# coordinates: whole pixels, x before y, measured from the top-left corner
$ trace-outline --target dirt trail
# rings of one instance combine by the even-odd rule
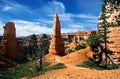
[[[78,67],[77,68],[76,64],[81,63],[86,60],[87,60],[87,55],[88,51],[84,50],[79,51],[74,53],[72,53],[66,56],[61,57],[57,56],[54,56],[50,55],[46,56],[47,58],[50,57],[50,62],[54,62],[53,65],[59,63],[63,63],[67,68],[55,70],[49,71],[44,74],[37,77],[31,78],[34,79],[120,79],[120,69],[114,70],[98,70],[86,68]]]
[[[90,69],[88,68],[78,67],[75,65],[74,65],[71,63],[68,64],[60,59],[60,57],[56,57],[56,62],[61,63],[63,63],[67,68],[71,68],[80,69]]]

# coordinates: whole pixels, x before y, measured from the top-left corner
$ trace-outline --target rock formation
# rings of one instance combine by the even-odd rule
[[[109,36],[108,40],[111,42],[113,43],[109,43],[108,46],[109,49],[115,52],[120,52],[120,41],[119,43],[120,37],[120,27],[110,27],[109,29],[110,33],[108,33],[108,38]]]
[[[52,41],[51,39],[49,50],[49,54],[53,54],[63,56],[65,51],[64,45],[61,33],[60,21],[59,20],[58,14],[56,14],[54,18],[53,26],[53,30],[54,32],[52,36]]]
[[[107,3],[105,7],[106,8],[105,13],[106,18],[107,16],[106,20],[111,27],[116,26],[120,26],[120,1],[118,0],[106,0]],[[102,25],[100,25],[102,21],[102,19],[100,19],[101,15],[102,17],[102,12],[101,12],[99,17],[99,21],[98,24],[99,22],[99,27]],[[104,1],[105,0],[103,0],[103,1]]]
[[[18,55],[18,46],[16,38],[16,30],[13,22],[9,22],[3,27],[4,29],[4,33],[1,41],[0,48],[0,55],[2,55],[8,58],[13,59]]]

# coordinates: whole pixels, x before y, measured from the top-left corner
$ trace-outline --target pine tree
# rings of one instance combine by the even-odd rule
[[[47,35],[45,34],[44,33],[40,40],[42,41],[40,41],[41,43],[39,47],[39,51],[40,55],[39,54],[40,59],[39,63],[40,63],[39,67],[39,71],[43,70],[42,69],[42,64],[43,60],[42,57],[46,54],[48,53],[49,43],[50,45],[49,40],[49,39]]]
[[[28,48],[30,55],[32,58],[33,59],[35,59],[37,57],[37,53],[36,55],[38,49],[37,40],[37,38],[35,34],[34,33],[31,37]]]
[[[107,48],[107,32],[108,24],[106,18],[107,20],[106,14],[105,16],[106,11],[105,13],[106,9],[105,7],[107,4],[107,0],[104,0],[103,2],[102,9],[102,13],[100,18],[98,18],[102,21],[101,22],[99,25],[99,30],[98,28],[99,33],[102,37],[102,39],[104,43],[104,47],[105,51],[104,51],[106,56],[107,52],[106,53]],[[105,59],[105,66],[107,69],[107,56]]]
[[[107,63],[108,65],[107,61],[108,57],[109,59],[114,65],[115,67],[115,64],[114,63],[108,55],[109,52],[107,51],[109,51],[107,47],[107,44],[111,42],[108,42],[108,37],[109,39],[108,34],[110,31],[107,29],[111,26],[110,25],[107,21],[106,19],[108,18],[106,15],[106,5],[110,2],[112,1],[110,0],[103,0],[102,11],[102,13],[99,19],[102,21],[99,23],[99,26],[98,31],[102,38],[100,39],[103,40],[103,45],[102,43],[103,46],[101,54],[102,53],[103,54],[104,52],[105,56],[105,63],[104,67],[107,68]],[[102,56],[103,55],[101,55],[101,56]],[[103,59],[102,58],[102,60],[103,60]]]

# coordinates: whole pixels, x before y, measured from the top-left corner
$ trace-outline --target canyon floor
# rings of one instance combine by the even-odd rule
[[[97,70],[84,68],[72,67],[68,67],[68,68],[56,70],[50,71],[44,74],[34,78],[32,79],[120,79],[120,69],[116,70]]]
[[[78,52],[77,52],[69,54],[69,55],[62,57],[52,55],[48,55],[45,57],[49,58],[48,61],[53,63],[52,65],[56,64],[57,63],[62,63],[68,68],[54,70],[46,72],[45,74],[32,78],[33,79],[120,79],[120,69],[108,70],[99,70],[86,68],[82,67],[79,67],[75,66],[79,63],[83,63],[81,62],[87,60],[87,57],[89,57],[81,52],[85,52],[85,50],[83,50]]]

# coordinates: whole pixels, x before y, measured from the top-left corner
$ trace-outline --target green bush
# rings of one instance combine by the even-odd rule
[[[65,51],[65,54],[68,54],[75,51],[71,49],[69,49]]]
[[[85,61],[81,64],[76,66],[78,66],[88,68],[93,69],[102,70],[106,70],[106,68],[102,67],[103,66],[99,66],[93,61]],[[116,69],[117,68],[112,65],[113,64],[108,64],[107,67],[107,71],[108,70]],[[118,64],[118,66],[119,66],[119,65]]]
[[[8,71],[5,71],[0,77],[0,79],[19,79],[23,77],[25,77],[30,78],[41,74],[42,72],[43,71],[38,72],[35,70],[35,66],[39,64],[35,61],[32,61],[24,64],[22,64],[17,66]],[[50,64],[47,62],[43,62],[43,66],[44,68]]]
[[[119,68],[120,64],[118,64],[115,66],[114,66],[111,64],[107,64],[107,69],[110,70]]]
[[[0,77],[0,79],[19,79],[25,77],[29,78],[28,79],[39,75],[43,74],[48,71],[57,69],[66,68],[66,66],[64,65],[65,64],[59,63],[51,67],[47,67],[51,64],[48,62],[43,62],[42,68],[44,68],[40,71],[38,71],[37,68],[39,68],[39,62],[38,64],[35,60],[24,64],[22,64],[17,66],[8,71],[5,71]]]
[[[47,70],[53,70],[65,68],[67,67],[62,63],[59,63],[51,67],[47,68]]]
[[[103,70],[103,68],[98,66],[94,61],[85,61],[81,64],[76,66],[78,66],[88,68],[92,69]]]
[[[84,44],[80,45],[80,44],[76,46],[75,49],[76,50],[78,50],[86,48],[86,45]]]
[[[68,43],[71,43],[72,42],[71,38],[69,38],[67,39]]]

